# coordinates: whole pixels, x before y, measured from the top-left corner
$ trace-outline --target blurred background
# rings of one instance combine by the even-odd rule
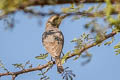
[[[42,53],[46,53],[46,51],[43,46],[41,40],[42,34],[44,31],[46,22],[50,16],[41,17],[35,16],[33,16],[29,14],[28,15],[24,13],[21,11],[20,11],[9,17],[14,17],[15,22],[14,24],[14,28],[10,29],[6,26],[6,23],[4,23],[4,20],[0,20],[0,59],[4,65],[8,70],[12,72],[18,71],[21,69],[16,69],[12,64],[20,63],[25,64],[29,60],[33,67],[37,67],[40,63],[41,65],[47,63],[47,62],[48,61],[35,59],[35,57],[40,55]],[[120,65],[119,63],[120,59],[120,55],[115,55],[114,49],[113,46],[117,44],[119,40],[120,35],[119,34],[115,36],[115,40],[110,46],[106,46],[102,45],[100,47],[96,46],[88,50],[92,57],[89,63],[82,65],[82,61],[83,62],[87,59],[80,57],[79,59],[75,60],[73,60],[74,58],[69,59],[64,65],[63,63],[64,69],[65,67],[69,67],[69,69],[73,71],[73,73],[77,76],[73,79],[76,80],[119,80],[120,78],[119,73],[120,75]],[[69,17],[65,18],[62,22],[60,26],[60,30],[63,32],[65,41],[64,44],[63,53],[67,53],[69,51],[74,49],[74,47],[76,44],[71,42],[73,39],[78,38],[84,33],[89,33],[89,30],[86,30],[84,27],[87,22],[93,20],[90,18],[86,18],[84,17],[74,21],[72,16]],[[38,80],[42,77],[39,75],[40,71],[36,71],[34,72],[33,72],[22,74],[17,77],[16,76],[16,80]],[[50,77],[50,80],[58,80],[56,79],[62,80],[61,74],[58,74],[56,70],[56,66],[55,65],[45,74]],[[35,7],[36,12],[38,10],[46,12],[49,10],[61,11],[61,7],[66,7],[71,5],[64,5],[62,6],[53,6],[47,7],[49,6],[43,7]],[[0,80],[11,80],[11,76],[4,76],[0,78]],[[83,9],[87,9],[90,6],[96,4],[89,4],[91,5],[85,5],[87,6]],[[101,25],[104,24],[100,18],[99,20],[98,20]],[[0,68],[0,73],[2,73],[5,71]],[[50,54],[49,57],[47,59],[49,62],[50,58]],[[108,41],[110,40],[109,38]]]

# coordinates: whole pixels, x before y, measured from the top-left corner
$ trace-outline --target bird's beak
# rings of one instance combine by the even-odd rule
[[[59,26],[61,23],[63,19],[61,16],[60,16],[57,22],[58,26],[57,26],[59,29]]]
[[[59,26],[61,24],[62,20],[66,17],[68,16],[64,15],[62,16],[60,16],[58,22]],[[58,26],[57,26],[58,28],[60,27]]]
[[[66,18],[68,15],[64,15],[59,18],[63,19]]]

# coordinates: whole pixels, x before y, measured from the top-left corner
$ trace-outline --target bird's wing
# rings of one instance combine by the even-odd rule
[[[63,46],[64,42],[64,38],[62,32],[59,30],[50,30],[48,31],[43,33],[42,40],[44,46],[48,52],[49,53],[50,53],[53,58],[57,57],[61,57],[60,56]]]

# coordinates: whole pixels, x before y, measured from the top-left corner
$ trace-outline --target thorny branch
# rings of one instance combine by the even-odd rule
[[[43,65],[38,66],[38,67],[28,69],[20,70],[22,71],[12,72],[0,73],[0,78],[2,76],[6,76],[11,75],[12,76],[12,80],[14,80],[16,76],[17,76],[21,74],[34,71],[41,70],[47,67],[49,67],[50,64],[55,64],[55,61],[49,61],[49,62]],[[77,55],[81,55],[81,53],[82,53],[88,49],[97,45],[105,40],[106,40],[111,37],[112,37],[117,34],[117,33],[113,31],[114,32],[108,33],[110,34],[105,35],[105,37],[101,39],[96,42],[94,42],[91,44],[87,45],[83,48],[79,50],[79,53],[72,53],[66,58],[68,59],[73,57]]]

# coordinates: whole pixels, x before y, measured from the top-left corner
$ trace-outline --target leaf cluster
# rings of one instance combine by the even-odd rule
[[[34,58],[39,59],[46,59],[48,57],[48,53],[44,54],[40,54],[40,56],[37,56]]]
[[[32,68],[32,64],[30,63],[30,59],[29,61],[25,62],[25,64],[20,63],[12,64],[15,68],[18,68],[24,70],[26,67],[31,68]]]
[[[118,44],[114,46],[114,50],[115,48],[116,50],[115,49],[116,55],[120,54],[120,41]]]
[[[18,8],[19,7],[23,5],[25,5],[30,1],[28,0],[11,0],[13,1],[9,0],[1,0],[0,5],[0,10],[3,12],[1,13],[0,14],[10,13],[8,12],[16,11]]]
[[[9,72],[8,70],[4,65],[0,59],[0,69],[1,67],[4,71]]]

